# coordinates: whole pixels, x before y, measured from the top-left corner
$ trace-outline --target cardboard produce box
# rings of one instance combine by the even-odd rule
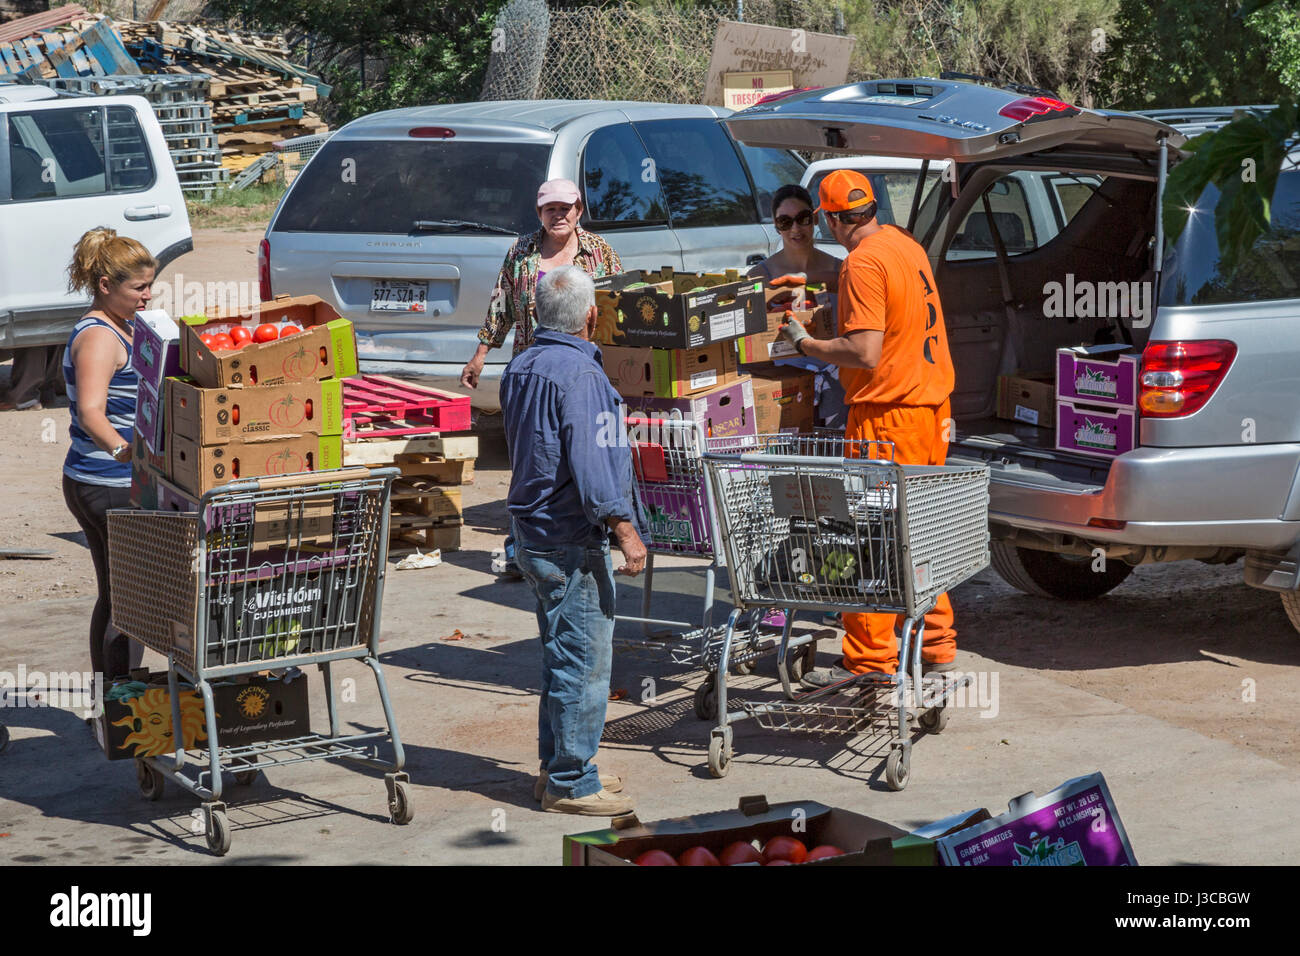
[[[741,338],[736,342],[741,365],[766,364],[778,359],[798,357],[799,353],[780,331],[785,312],[767,313],[765,330]],[[834,338],[836,333],[830,312],[819,313],[814,309],[794,311],[794,320],[805,324],[813,338],[824,339]]]
[[[738,809],[642,823],[633,815],[615,819],[613,828],[564,836],[564,866],[632,866],[636,858],[648,850],[662,850],[675,858],[691,847],[704,846],[716,855],[730,843],[756,841],[761,846],[775,836],[792,836],[810,849],[828,844],[845,851],[843,855],[800,865],[808,866],[937,865],[937,855],[933,837],[917,837],[883,821],[813,801],[792,801],[769,805],[764,796],[741,797]],[[948,832],[989,816],[982,810],[933,825],[928,829]]]
[[[1031,792],[1009,801],[1007,812],[936,840],[945,866],[1132,866],[1138,865],[1125,830],[1101,772],[1070,780],[1040,798]]]
[[[198,497],[212,488],[237,480],[342,467],[342,441],[339,435],[329,436],[303,435],[255,441],[232,440],[223,445],[203,446],[186,436],[174,432],[170,438],[168,478],[182,490]]]
[[[680,398],[736,381],[739,376],[734,345],[729,340],[702,348],[677,350],[607,346],[601,349],[603,365],[615,390],[625,397],[642,396]]]
[[[762,283],[756,280],[741,279],[736,271],[725,275],[675,272],[665,268],[658,273],[635,271],[596,279],[596,296],[600,319],[594,340],[605,345],[675,349],[698,348],[762,330],[765,326],[765,303]],[[627,289],[638,283],[649,283],[641,288]]]
[[[809,308],[810,295],[806,286],[782,286],[776,287],[764,285],[765,308],[769,314],[773,312],[781,313],[787,310],[803,310]]]
[[[1050,374],[1037,375],[1021,373],[1013,376],[999,376],[997,382],[997,418],[1020,422],[1044,428],[1054,427],[1055,421],[1056,399],[1055,381]]]
[[[130,498],[131,506],[151,509],[156,508],[157,495],[156,480],[168,474],[169,460],[166,452],[155,452],[148,445],[143,435],[137,429],[132,444],[132,480]]]
[[[758,433],[754,410],[753,382],[749,375],[742,375],[734,382],[683,398],[639,397],[627,401],[627,416],[632,417],[689,419],[699,423],[708,438],[732,438],[740,440],[754,439]]]
[[[1132,409],[1136,407],[1140,356],[1127,353],[1129,347],[1124,345],[1102,345],[1060,349],[1057,354],[1056,383],[1056,396],[1058,400],[1117,408]]]
[[[338,380],[296,382],[282,385],[233,388],[198,388],[193,383],[177,379],[168,383],[168,428],[205,446],[225,443],[234,440],[248,440],[302,434],[341,435],[343,430],[343,382]]]
[[[136,371],[141,383],[152,388],[155,394],[161,395],[164,381],[168,377],[180,374],[181,368],[180,343],[180,326],[163,309],[136,312],[132,339],[131,367]]]
[[[1080,406],[1068,401],[1060,401],[1056,409],[1057,449],[1096,457],[1111,458],[1121,455],[1137,447],[1138,429],[1137,412],[1131,409],[1102,409]]]
[[[752,378],[756,426],[759,434],[793,433],[802,434],[811,432],[815,426],[815,398],[816,378],[815,373],[794,368],[773,367],[771,371],[753,372]]]
[[[148,382],[141,380],[138,386],[135,413],[135,433],[143,438],[150,451],[160,455],[166,453],[166,380],[157,391]]]
[[[206,316],[207,321],[199,324],[181,323],[181,358],[183,371],[204,388],[272,385],[331,378],[343,378],[358,374],[357,348],[352,324],[316,296],[284,297],[263,303],[248,313]],[[301,331],[296,334],[261,343],[251,343],[240,349],[212,353],[201,341],[200,334],[226,332],[237,324],[252,331],[262,324],[298,327]]]
[[[259,676],[212,682],[218,741],[221,746],[236,746],[262,741],[304,736],[311,730],[307,678],[299,671],[292,680]],[[132,677],[144,679],[115,684],[107,694],[97,728],[97,736],[108,760],[170,755],[176,751],[171,704],[166,672],[143,674],[136,672]],[[184,684],[181,689],[181,730],[184,749],[205,748],[208,743],[202,697],[198,690]]]

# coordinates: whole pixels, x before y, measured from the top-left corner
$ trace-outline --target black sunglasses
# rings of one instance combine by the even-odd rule
[[[875,216],[877,209],[876,203],[872,201],[861,207],[853,209],[835,212],[831,211],[825,211],[828,217],[836,218],[842,224],[851,224],[871,219]]]
[[[787,231],[796,223],[801,226],[808,226],[812,224],[813,220],[813,214],[811,210],[803,210],[794,217],[786,216],[779,216],[775,217],[774,222],[775,228],[779,231]]]

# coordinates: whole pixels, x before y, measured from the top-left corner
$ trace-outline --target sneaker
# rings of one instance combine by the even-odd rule
[[[0,411],[43,410],[43,406],[39,399],[19,405],[8,401],[0,401]]]
[[[522,580],[524,576],[522,572],[515,561],[511,560],[506,560],[500,565],[499,576],[504,579],[511,580]]]
[[[603,789],[613,793],[622,793],[624,786],[622,778],[615,773],[598,773],[599,781]],[[541,770],[534,786],[534,799],[541,802],[545,794],[549,776],[547,770]]]
[[[581,798],[563,797],[553,795],[548,789],[542,799],[542,809],[547,812],[566,813],[580,815],[610,817],[623,815],[634,811],[634,804],[630,797],[620,794],[615,794],[603,789],[595,793]]]
[[[816,669],[804,675],[800,681],[801,686],[811,690],[816,690],[851,679],[856,675],[838,665],[831,666],[833,667]]]
[[[761,619],[760,624],[766,628],[776,630],[783,630],[786,623],[786,615],[784,611],[780,609],[771,609]]]

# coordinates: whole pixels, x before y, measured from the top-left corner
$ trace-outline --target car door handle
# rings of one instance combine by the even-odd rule
[[[746,259],[746,264],[751,266],[764,261],[767,256],[761,253],[750,254]]]
[[[172,207],[165,204],[138,206],[127,208],[124,212],[124,218],[129,221],[139,221],[163,218],[172,215]]]

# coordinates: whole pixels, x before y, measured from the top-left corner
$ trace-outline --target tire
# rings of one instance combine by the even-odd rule
[[[1017,547],[1006,542],[994,541],[990,543],[991,563],[1003,580],[1018,590],[1034,596],[1076,601],[1095,599],[1111,591],[1129,577],[1134,567],[1120,560],[1107,560],[1104,571],[1092,571],[1092,559]]]
[[[903,748],[894,748],[890,753],[886,763],[886,782],[890,789],[896,792],[902,791],[907,785],[910,774],[910,757],[906,756]]]
[[[227,817],[224,811],[218,810],[208,811],[205,837],[209,850],[217,856],[224,856],[231,847],[231,833]]]
[[[729,769],[732,755],[729,743],[724,734],[716,732],[710,736],[708,752],[708,768],[712,776],[719,779],[726,776]]]
[[[716,685],[712,679],[707,679],[695,690],[694,701],[694,711],[698,719],[709,722],[717,717],[717,700]]]
[[[250,786],[255,782],[259,774],[260,770],[252,769],[254,770],[237,771],[233,773],[233,778],[236,784],[240,786]]]
[[[940,707],[923,712],[918,719],[919,727],[928,734],[940,734],[946,728],[950,714],[946,707]]]
[[[792,683],[798,683],[801,678],[815,669],[817,649],[817,642],[814,641],[799,650],[795,656],[787,660],[788,675]]]
[[[394,785],[393,794],[389,801],[390,816],[394,824],[401,825],[408,824],[415,816],[410,802],[408,789],[403,781],[396,781]]]
[[[1284,591],[1279,594],[1285,611],[1291,623],[1296,630],[1300,632],[1300,592]]]
[[[162,774],[147,763],[142,759],[136,758],[136,773],[138,786],[141,794],[146,800],[156,801],[162,798],[164,791],[164,778]]]

